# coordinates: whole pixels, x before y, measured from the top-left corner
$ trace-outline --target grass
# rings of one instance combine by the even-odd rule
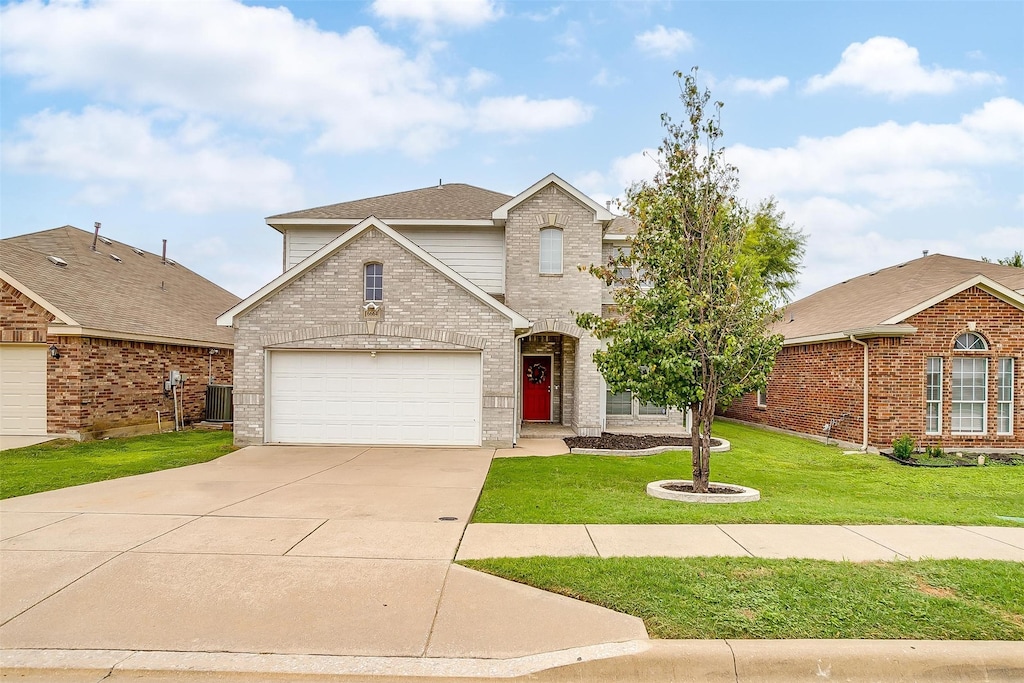
[[[724,505],[691,505],[651,498],[644,491],[650,481],[675,478],[690,479],[690,453],[674,452],[635,458],[577,455],[494,459],[473,522],[518,523],[746,523],[1021,525],[1004,517],[1024,518],[1024,466],[993,465],[969,468],[915,468],[902,466],[876,454],[844,455],[841,449],[808,440],[732,423],[716,422],[713,433],[731,441],[731,452],[711,454],[711,481],[741,484],[761,490],[761,502]]]
[[[197,430],[135,437],[83,442],[64,440],[53,441],[33,446],[0,452],[0,499],[12,497],[209,461],[234,450],[231,432]]]
[[[687,639],[738,638],[814,638],[1024,640],[1024,564],[1015,562],[951,560],[862,563],[746,558],[572,558],[534,557],[461,561],[464,566],[641,617],[652,637]]]

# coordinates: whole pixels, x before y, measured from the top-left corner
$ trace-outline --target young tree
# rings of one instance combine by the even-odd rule
[[[629,247],[605,265],[590,266],[590,272],[612,285],[617,315],[608,319],[592,314],[578,314],[577,323],[607,343],[593,356],[611,391],[629,390],[642,401],[692,411],[692,490],[708,491],[711,429],[715,408],[765,384],[783,337],[768,333],[777,308],[793,288],[803,250],[803,237],[788,225],[772,199],[761,203],[755,211],[747,208],[736,198],[736,170],[722,159],[719,101],[709,113],[710,93],[697,87],[695,71],[689,75],[676,72],[687,117],[681,124],[662,114],[666,134],[659,151],[659,170],[652,182],[637,183],[627,190],[626,209],[639,228]]]
[[[997,259],[996,262],[1003,265],[1021,268],[1024,268],[1024,252],[1019,250],[1007,257]],[[982,257],[983,261],[991,263],[992,261],[987,257]]]

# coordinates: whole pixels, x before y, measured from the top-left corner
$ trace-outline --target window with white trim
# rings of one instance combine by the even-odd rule
[[[667,409],[665,406],[661,406],[651,403],[640,403],[638,415],[667,415]]]
[[[631,265],[618,265],[616,268],[616,272],[619,277],[625,280],[631,279],[633,276],[633,269]],[[616,250],[616,257],[624,257],[628,258],[631,254],[631,247],[618,247]]]
[[[563,249],[562,240],[563,236],[561,228],[545,228],[540,231],[540,274],[562,274]]]
[[[364,267],[364,300],[368,302],[378,302],[383,301],[383,264],[379,263],[367,263]]]
[[[756,390],[756,406],[760,408],[767,408],[767,387]]]
[[[926,378],[926,434],[941,434],[941,427],[942,423],[941,416],[943,359],[939,357],[927,357]]]
[[[1014,358],[999,358],[998,362],[997,407],[997,434],[1013,434],[1013,397]]]
[[[621,415],[632,416],[632,395],[629,391],[614,393],[607,391],[606,400],[606,415]]]
[[[985,434],[987,404],[987,358],[952,358],[951,407],[951,432],[963,434]]]
[[[953,346],[954,350],[987,350],[988,346],[984,338],[979,334],[972,332],[960,334],[956,339]]]

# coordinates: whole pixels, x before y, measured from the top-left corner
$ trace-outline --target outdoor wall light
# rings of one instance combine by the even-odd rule
[[[50,357],[56,360],[60,358],[60,353],[58,348],[53,343],[49,348],[49,353]]]

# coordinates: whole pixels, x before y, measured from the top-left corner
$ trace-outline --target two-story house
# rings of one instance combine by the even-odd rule
[[[682,414],[661,407],[642,405],[627,394],[609,396],[591,357],[600,342],[575,324],[576,312],[599,312],[611,302],[605,284],[579,268],[604,261],[618,249],[626,248],[634,226],[552,173],[514,197],[464,184],[448,184],[272,216],[266,222],[284,235],[284,273],[218,318],[218,324],[235,327],[235,443],[336,443],[509,446],[517,440],[524,422],[561,424],[581,435],[597,435],[608,426],[653,422],[682,424]]]

